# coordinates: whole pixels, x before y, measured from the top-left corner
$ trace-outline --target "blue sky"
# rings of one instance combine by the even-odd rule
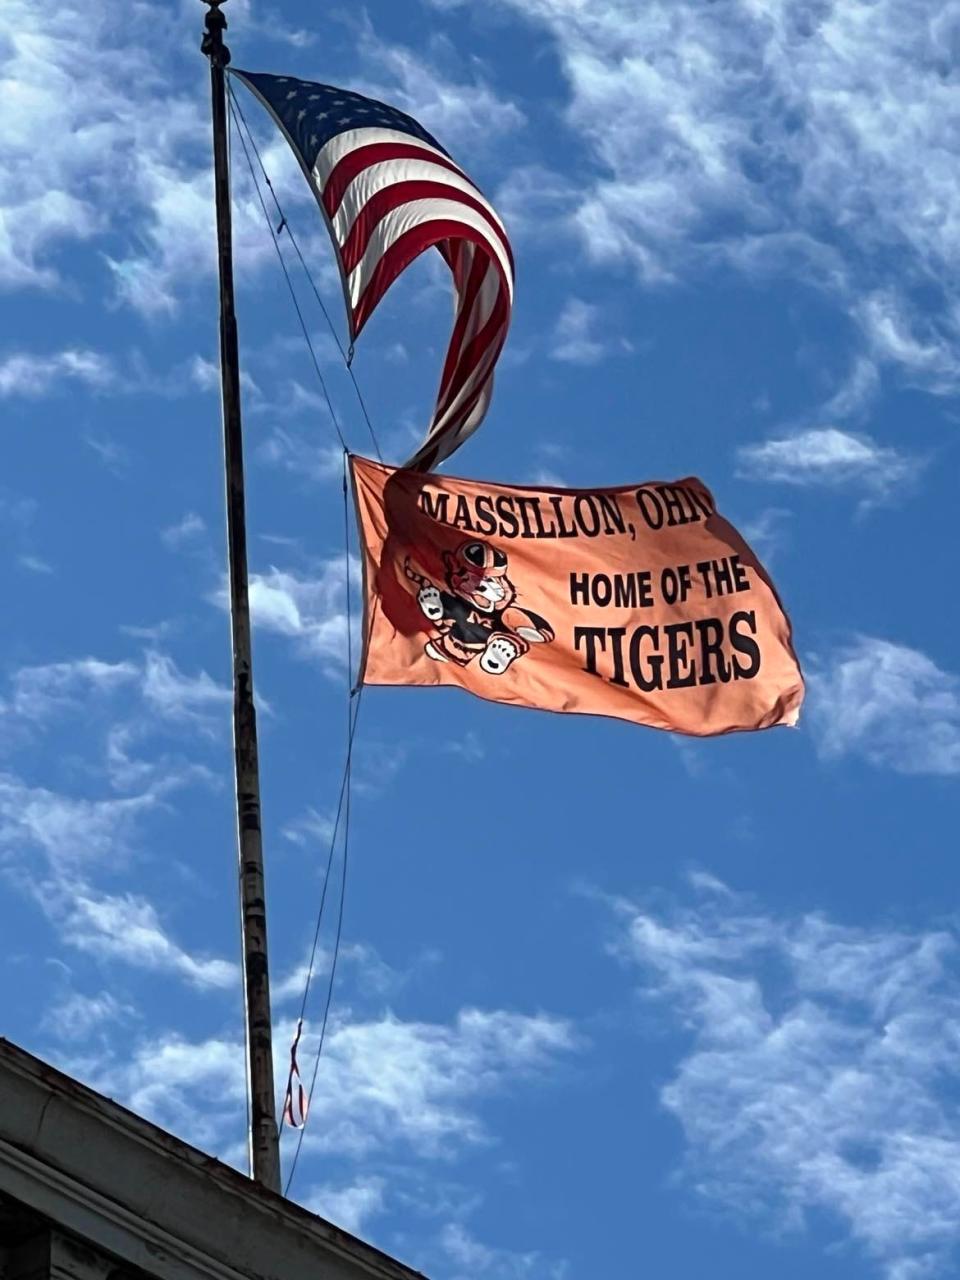
[[[444,690],[370,690],[361,719],[343,964],[294,1196],[441,1280],[576,1280],[643,1275],[916,1279],[955,1274],[960,1243],[960,1004],[955,835],[960,716],[953,573],[960,326],[956,57],[960,12],[914,1],[506,0],[329,6],[232,0],[226,8],[235,63],[371,91],[413,113],[469,168],[508,221],[518,259],[517,307],[489,419],[456,458],[453,472],[517,483],[618,484],[699,474],[771,568],[791,615],[810,690],[800,729],[693,743],[620,723],[515,711]],[[0,843],[6,971],[2,1032],[211,1152],[242,1162],[243,1098],[211,187],[200,4],[11,3],[0,18],[4,110],[0,124],[0,400],[3,408]],[[287,1054],[316,907],[343,752],[347,580],[336,442],[252,193],[238,167],[235,216],[248,471],[248,507],[277,1052]],[[386,454],[403,458],[429,415],[451,318],[440,262],[415,264],[362,335],[355,367]],[[337,322],[343,322],[333,262],[306,185],[256,105],[248,105],[266,161]],[[319,314],[304,300],[331,392],[352,446],[366,448],[364,426]]]

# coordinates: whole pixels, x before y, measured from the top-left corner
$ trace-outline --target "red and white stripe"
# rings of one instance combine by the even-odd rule
[[[514,262],[506,232],[496,212],[464,172],[440,150],[404,132],[381,128],[359,128],[336,135],[321,149],[311,175],[338,253],[353,341],[395,279],[419,254],[436,244],[451,270],[455,293],[455,321],[441,379],[435,411],[423,444],[406,465],[427,471],[449,456],[482,421],[491,397],[494,368],[509,328],[514,286]]]
[[[302,1022],[298,1022],[296,1033],[291,1049],[290,1068],[283,1108],[283,1121],[293,1128],[298,1129],[303,1128],[306,1122],[309,1103],[309,1098],[300,1076],[297,1059],[297,1051],[302,1032]]]

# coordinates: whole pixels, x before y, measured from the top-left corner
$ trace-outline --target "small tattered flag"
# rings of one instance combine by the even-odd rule
[[[459,447],[484,419],[492,394],[494,368],[505,341],[511,316],[514,281],[513,256],[503,223],[479,189],[432,135],[412,117],[384,103],[347,90],[294,78],[236,70],[232,74],[246,85],[265,106],[289,142],[315,194],[330,231],[342,277],[351,341],[355,340],[394,280],[425,250],[436,245],[452,272],[457,309],[434,412],[423,442],[406,466],[422,471],[430,470]]]
[[[290,1054],[290,1066],[283,1109],[283,1120],[293,1129],[302,1129],[306,1122],[309,1104],[309,1099],[300,1075],[297,1058],[297,1052],[303,1028],[303,1021],[299,1019]]]

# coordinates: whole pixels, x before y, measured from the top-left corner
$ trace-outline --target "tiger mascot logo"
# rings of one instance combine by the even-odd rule
[[[416,571],[407,556],[404,566],[405,576],[416,586],[419,608],[437,633],[424,645],[424,653],[434,661],[449,662],[465,667],[478,659],[479,668],[487,675],[500,676],[534,644],[551,642],[556,636],[545,618],[515,604],[516,589],[507,575],[508,562],[505,553],[486,542],[472,539],[460,545],[455,552],[445,551],[443,555],[446,577],[444,590]]]

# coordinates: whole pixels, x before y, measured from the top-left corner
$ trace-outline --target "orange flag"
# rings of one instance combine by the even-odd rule
[[[599,490],[541,489],[503,485],[396,469],[353,456],[351,464],[363,548],[365,617],[361,680],[372,685],[453,685],[490,700],[546,710],[606,715],[684,734],[707,735],[796,723],[804,684],[791,641],[791,626],[768,575],[741,536],[716,511],[711,492],[696,478]]]

